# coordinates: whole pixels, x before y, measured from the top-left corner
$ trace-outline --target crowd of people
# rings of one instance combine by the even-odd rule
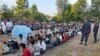
[[[20,23],[19,24],[23,25],[25,25],[30,28],[33,32],[34,33],[29,33],[26,39],[22,39],[24,38],[22,34],[19,34],[19,38],[18,41],[12,40],[10,39],[9,41],[2,43],[4,44],[3,47],[4,53],[12,53],[17,50],[21,50],[22,49],[23,51],[22,56],[40,56],[40,55],[45,53],[46,51],[59,45],[65,42],[71,38],[77,35],[79,31],[80,33],[81,29],[81,24],[75,23],[64,24],[62,23],[48,24],[50,23],[37,23],[25,24],[25,23],[23,24],[22,22]],[[15,24],[11,21],[10,20],[6,20],[6,22],[10,22],[8,24],[6,23],[2,23],[3,21],[1,23],[1,26],[4,26],[0,28],[2,29],[0,30],[4,30],[0,32],[3,32],[3,34],[7,34],[11,33],[12,30]],[[7,28],[5,29],[5,31],[3,27]]]
[[[85,42],[85,46],[87,46],[88,38],[91,31],[91,24],[87,18],[84,23],[83,24],[83,25],[80,23],[73,22],[69,23],[50,23],[40,22],[42,23],[38,22],[30,21],[31,22],[27,21],[19,21],[7,19],[5,20],[1,20],[0,25],[0,34],[6,34],[10,37],[11,37],[11,33],[13,28],[14,28],[15,25],[25,25],[31,29],[32,31],[32,33],[29,33],[26,39],[25,37],[24,39],[23,34],[19,34],[19,36],[17,40],[15,40],[9,39],[8,41],[4,42],[3,43],[3,54],[7,54],[15,52],[18,50],[22,50],[22,55],[20,56],[39,56],[43,54],[48,50],[53,48],[61,44],[62,44],[71,38],[77,35],[78,34],[82,34],[81,40],[80,43],[82,46],[84,40]],[[97,36],[99,27],[99,23],[96,19],[93,30],[94,36],[94,43],[97,43]]]

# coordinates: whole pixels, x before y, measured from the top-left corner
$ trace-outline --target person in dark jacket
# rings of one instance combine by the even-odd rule
[[[94,43],[97,43],[97,37],[99,26],[99,22],[96,21],[93,29],[94,37]]]
[[[91,31],[91,25],[88,19],[86,19],[82,27],[81,32],[82,32],[81,43],[79,44],[83,44],[83,40],[85,39],[85,45],[87,45],[88,38]]]

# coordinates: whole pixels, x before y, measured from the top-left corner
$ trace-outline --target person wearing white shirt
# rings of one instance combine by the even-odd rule
[[[36,40],[34,46],[34,56],[40,56],[40,47],[38,43],[38,40]]]
[[[4,22],[2,21],[1,23],[1,27],[3,31],[4,34],[6,31],[6,26]]]
[[[9,38],[11,36],[11,32],[13,27],[13,24],[9,19],[7,23],[6,22],[6,27]]]
[[[60,40],[60,44],[62,42],[62,38],[61,34],[59,34],[57,35]]]
[[[46,45],[44,41],[43,40],[39,40],[38,43],[38,44],[40,47],[40,52],[41,54],[45,53],[46,49]]]

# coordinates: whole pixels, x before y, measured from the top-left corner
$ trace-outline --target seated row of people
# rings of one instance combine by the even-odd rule
[[[67,32],[61,31],[59,32],[54,32],[46,34],[45,33],[45,38],[44,36],[40,34],[36,34],[34,37],[31,35],[28,36],[26,40],[24,39],[23,41],[23,36],[21,33],[19,36],[21,40],[21,41],[18,42],[22,43],[20,45],[23,49],[23,56],[26,55],[26,51],[24,49],[26,49],[28,53],[28,49],[30,53],[32,56],[38,56],[45,53],[45,51],[59,45],[67,41],[69,38],[70,37]],[[9,52],[8,49],[10,50],[15,50],[20,48],[18,48],[19,46],[16,41],[16,45],[15,45],[15,41],[10,41],[13,42],[14,42],[14,44],[11,44],[11,43],[8,45],[7,45],[8,47],[6,47],[7,50],[4,52],[7,53]],[[4,45],[7,44],[8,44],[8,43],[4,43]],[[9,46],[9,45],[10,45],[11,46]],[[25,52],[25,53],[24,54],[24,52]],[[29,56],[29,55],[28,54],[28,56]]]
[[[29,36],[28,35],[27,41],[27,45],[24,43],[21,44],[21,46],[23,48],[22,44],[23,46],[24,44],[26,48],[28,48],[28,50],[29,50],[32,56],[38,56],[45,53],[47,50],[59,45],[68,40],[68,38],[67,34],[63,34],[63,35],[60,33],[54,33],[52,34],[46,34],[45,38],[44,38],[40,35],[38,33],[35,37]],[[23,54],[23,56],[27,54],[25,53],[24,52],[27,52],[23,50]],[[29,55],[28,54],[28,56],[29,56]],[[27,49],[26,49],[26,50],[27,50]]]

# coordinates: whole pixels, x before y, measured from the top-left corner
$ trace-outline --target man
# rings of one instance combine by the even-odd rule
[[[99,26],[99,22],[96,21],[93,29],[94,35],[94,43],[97,43],[97,37]]]
[[[85,39],[85,46],[87,46],[87,43],[88,39],[91,29],[91,25],[88,19],[86,19],[83,25],[81,30],[82,34],[81,43],[79,44],[83,44],[83,40]]]
[[[32,55],[29,49],[25,47],[27,46],[26,45],[22,43],[21,46],[23,50],[23,55],[21,56],[32,56]]]
[[[8,36],[9,37],[11,37],[11,32],[13,28],[13,23],[9,20],[11,19],[8,19],[6,24],[6,28]]]
[[[1,26],[3,34],[7,33],[6,32],[6,22],[5,24],[4,20],[1,21]]]

